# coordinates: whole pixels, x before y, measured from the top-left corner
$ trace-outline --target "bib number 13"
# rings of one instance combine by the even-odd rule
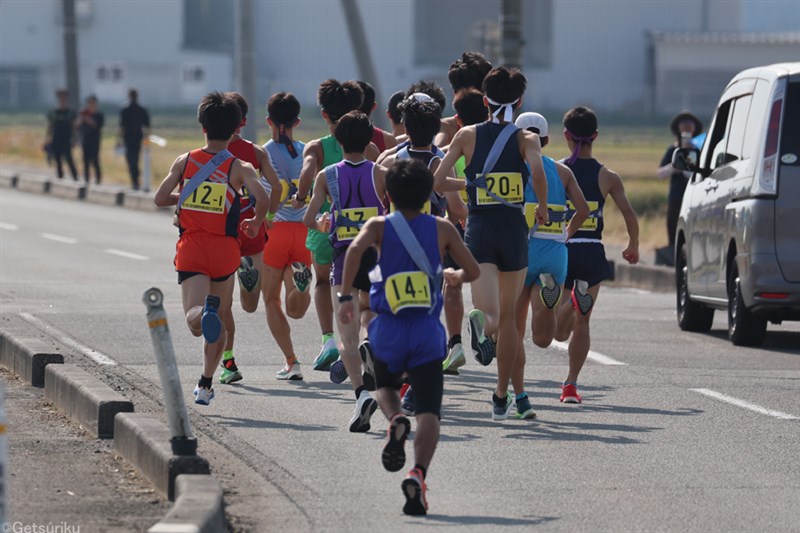
[[[402,272],[393,275],[388,278],[385,283],[385,296],[391,310],[395,315],[401,310],[407,308],[431,308],[431,294],[430,281],[427,275],[423,272]]]

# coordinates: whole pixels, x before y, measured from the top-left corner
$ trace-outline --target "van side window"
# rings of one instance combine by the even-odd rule
[[[716,115],[708,144],[709,148],[705,155],[704,167],[713,170],[719,166],[717,162],[720,154],[724,154],[727,143],[727,136],[731,115],[731,111],[733,100],[726,101],[719,107]]]
[[[780,154],[792,154],[800,156],[800,82],[792,82],[788,84],[784,106],[784,113],[781,137]],[[782,160],[782,165],[798,165],[798,160],[793,161],[795,162],[789,163]]]
[[[764,124],[768,118],[769,114],[770,90],[770,83],[765,80],[759,79],[754,91],[749,113],[742,151],[742,159],[749,159],[757,155],[760,147],[759,139],[764,135]]]
[[[723,160],[724,164],[743,159],[743,148],[744,140],[747,129],[748,116],[752,100],[752,95],[745,95],[735,99],[732,117],[728,134],[728,141]]]

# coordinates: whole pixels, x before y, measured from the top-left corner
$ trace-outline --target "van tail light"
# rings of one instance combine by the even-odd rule
[[[788,293],[779,293],[765,292],[760,293],[756,293],[756,297],[775,300],[781,299],[785,299],[788,297]]]
[[[755,196],[775,196],[777,192],[778,160],[778,152],[783,112],[783,106],[786,89],[786,80],[782,79],[777,82],[773,93],[769,119],[767,124],[766,141],[758,179],[754,181],[751,193]]]

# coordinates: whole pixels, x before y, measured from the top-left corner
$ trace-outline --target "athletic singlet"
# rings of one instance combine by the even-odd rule
[[[465,171],[466,167],[465,156],[461,155],[454,165],[454,169],[456,178],[462,180],[466,180],[466,175]],[[469,200],[468,195],[466,189],[458,191],[464,203],[468,204]]]
[[[240,211],[240,197],[238,193],[231,185],[229,180],[231,167],[235,158],[230,158],[218,168],[179,206],[178,215],[181,233],[203,232],[223,236],[237,237]],[[181,180],[179,190],[183,190],[184,185],[190,181],[191,177],[216,155],[201,149],[197,149],[189,152]]]
[[[601,240],[604,224],[602,213],[604,208],[605,200],[599,186],[599,173],[603,165],[594,158],[584,159],[579,158],[571,165],[567,164],[566,159],[561,161],[572,170],[587,202],[589,207],[590,215],[575,234],[572,240],[584,239]],[[567,201],[568,209],[575,209],[571,203]]]
[[[282,186],[280,205],[275,217],[275,221],[286,222],[302,222],[307,208],[294,209],[291,205],[289,180],[295,189],[298,187],[300,174],[302,169],[303,159],[301,155],[304,149],[304,143],[297,141],[292,141],[297,157],[292,158],[288,148],[282,143],[270,140],[263,146],[270,158],[271,164]],[[266,181],[265,186],[267,192],[271,194],[271,185]],[[306,204],[310,200],[306,197]]]
[[[383,130],[373,125],[373,136],[371,142],[375,144],[381,154],[386,148]]]
[[[378,314],[391,314],[399,316],[420,316],[429,315],[439,318],[443,303],[441,291],[425,273],[420,270],[406,250],[390,222],[386,221],[377,266],[370,274],[371,287],[370,292],[370,308]],[[436,217],[421,214],[407,222],[425,252],[434,271],[438,271],[441,264]]]
[[[567,204],[566,192],[553,159],[542,155],[542,160],[548,187],[547,201],[551,219],[563,216],[558,214],[566,212]],[[567,219],[557,221],[551,221],[548,225],[539,226],[532,238],[566,242],[566,230],[568,223]],[[530,187],[525,190],[526,210],[526,217],[529,228],[533,228],[535,217],[535,211],[537,204],[537,198],[534,189]]]
[[[251,164],[257,170],[260,178],[260,163],[257,157],[253,143],[242,138],[229,142],[228,149],[236,158]],[[241,207],[241,211],[243,215],[252,209],[251,197],[246,187],[242,186],[242,193],[240,199]]]
[[[406,146],[396,152],[396,160],[407,159],[417,159],[424,163],[429,170],[435,160],[441,161],[442,157],[433,151],[435,150],[441,153],[439,149],[434,147],[430,150],[419,150],[413,149],[409,146]],[[424,204],[422,213],[440,217],[445,217],[446,205],[446,201],[444,197],[432,191],[430,199]],[[390,210],[395,211],[392,205]]]
[[[375,163],[367,160],[354,164],[348,161],[340,162],[333,166],[337,172],[340,206],[334,201],[331,206],[331,221],[330,240],[333,247],[338,248],[346,247],[357,235],[361,228],[347,227],[336,223],[337,217],[345,217],[354,222],[365,222],[370,218],[384,214],[384,206],[376,191],[374,180],[374,173]]]
[[[492,171],[486,176],[487,186],[494,194],[503,198],[508,202],[522,206],[524,202],[524,190],[527,183],[529,174],[524,160],[519,150],[518,136],[514,135],[506,144]],[[465,169],[465,174],[469,182],[483,172],[483,166],[496,139],[507,124],[485,122],[476,126],[476,138],[472,159]],[[468,184],[466,188],[468,197],[468,204],[470,211],[497,210],[511,211],[517,208],[502,204],[487,194],[485,190]]]
[[[329,135],[320,139],[323,152],[323,162],[321,168],[325,168],[331,165],[341,162],[343,158],[343,153],[341,147],[333,136],[334,135]],[[329,211],[331,205],[326,198],[319,212],[321,213]],[[312,184],[312,192],[313,190],[313,182]]]

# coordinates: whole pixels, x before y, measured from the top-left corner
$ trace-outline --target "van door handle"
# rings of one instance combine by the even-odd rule
[[[713,184],[715,185],[709,185],[705,188],[705,192],[707,193],[711,191],[715,191],[717,190],[719,186],[718,184]]]

